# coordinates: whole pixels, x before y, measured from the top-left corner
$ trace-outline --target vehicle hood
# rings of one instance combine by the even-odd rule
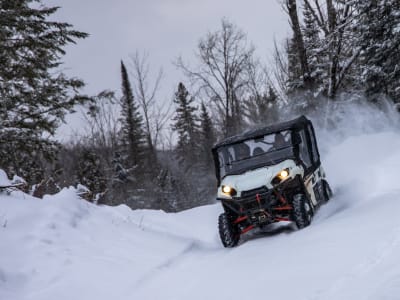
[[[237,192],[239,197],[241,191],[245,191],[261,187],[262,186],[267,186],[268,188],[272,188],[271,180],[277,175],[284,169],[289,169],[289,176],[291,177],[298,172],[293,172],[296,167],[295,161],[291,160],[286,160],[278,164],[272,166],[268,166],[260,168],[254,170],[250,170],[242,174],[236,175],[231,175],[227,176],[222,180],[221,185],[227,185],[233,187]],[[218,191],[218,196],[224,197],[220,187]]]

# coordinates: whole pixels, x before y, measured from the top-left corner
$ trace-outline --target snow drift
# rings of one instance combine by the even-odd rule
[[[333,199],[318,211],[311,226],[301,231],[293,231],[289,226],[273,227],[270,232],[254,232],[238,248],[224,249],[220,243],[217,231],[217,216],[222,210],[219,205],[206,206],[174,214],[144,210],[131,211],[128,207],[98,207],[80,199],[73,188],[65,189],[57,195],[40,200],[21,193],[0,194],[0,299],[27,300],[82,299],[245,299],[260,297],[267,299],[396,299],[400,293],[400,267],[398,263],[400,250],[400,188],[398,176],[400,168],[400,134],[389,128],[381,128],[379,133],[373,130],[365,134],[354,132],[351,137],[324,138],[323,164],[335,193]]]

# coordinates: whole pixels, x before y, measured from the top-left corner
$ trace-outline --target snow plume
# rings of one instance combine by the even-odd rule
[[[382,132],[397,132],[400,128],[400,115],[393,104],[392,100],[385,98],[381,98],[376,102],[372,103],[364,97],[353,94],[343,94],[334,101],[323,98],[318,99],[318,105],[313,108],[307,107],[299,108],[299,106],[291,107],[287,112],[282,114],[281,120],[287,120],[295,118],[302,114],[306,115],[313,122],[319,144],[320,152],[326,153],[331,147],[351,137]]]

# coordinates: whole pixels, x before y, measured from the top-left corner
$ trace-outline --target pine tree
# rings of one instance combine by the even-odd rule
[[[114,184],[118,182],[119,183],[123,183],[129,181],[129,176],[128,171],[123,165],[123,160],[121,155],[118,151],[114,153],[114,156],[112,161],[113,169],[114,167],[113,178],[112,183]]]
[[[210,117],[206,107],[204,103],[202,103],[201,106],[200,124],[199,139],[199,146],[201,150],[201,160],[203,167],[206,171],[213,170],[213,159],[211,150],[215,141],[215,131]]]
[[[383,94],[388,95],[396,101],[400,101],[400,27],[400,2],[397,0],[370,0],[366,1],[355,1],[355,7],[359,13],[359,20],[355,30],[357,34],[357,46],[362,49],[360,58],[361,68],[361,76],[360,81],[365,83],[367,94],[374,98],[375,95]]]
[[[181,161],[191,162],[194,163],[198,153],[198,124],[197,126],[198,119],[195,113],[197,109],[194,105],[194,98],[190,96],[185,86],[181,83],[179,83],[177,92],[175,93],[175,97],[174,102],[177,106],[176,110],[176,114],[172,121],[174,121],[172,129],[178,133],[178,144],[176,148],[177,154]]]
[[[267,110],[265,115],[267,122],[272,124],[273,123],[277,122],[279,119],[279,102],[278,104],[279,99],[278,95],[276,93],[272,87],[273,86],[269,86],[268,90],[267,103]]]
[[[142,187],[143,182],[141,176],[137,172],[137,168],[127,165],[127,160],[125,155],[118,151],[115,151],[112,158],[110,174],[108,174],[107,187],[107,193],[104,198],[102,202],[103,204],[114,205],[125,204],[129,206],[133,209],[136,209],[140,207],[136,197],[138,196],[138,191],[137,189]]]
[[[88,149],[84,149],[78,161],[78,165],[77,176],[79,183],[87,187],[93,194],[97,194],[105,192],[106,188],[106,182],[105,177],[104,170],[101,164],[100,157],[94,152]]]
[[[68,77],[57,70],[61,64],[61,57],[66,53],[63,49],[67,44],[75,43],[76,39],[85,38],[88,34],[71,29],[73,25],[47,20],[57,11],[57,7],[44,7],[40,1],[26,0],[18,0],[12,1],[0,0],[0,149],[0,167],[4,169],[9,173],[17,173],[25,177],[30,184],[37,183],[43,175],[42,158],[51,159],[55,157],[57,143],[50,138],[54,133],[67,112],[71,111],[75,104],[85,102],[89,98],[80,96],[76,93],[84,84],[81,80]]]
[[[288,68],[287,72],[288,76],[287,81],[287,90],[289,95],[297,93],[300,90],[304,88],[300,63],[300,61],[298,58],[298,52],[294,38],[292,38],[287,40],[286,48],[287,56]]]
[[[145,147],[143,125],[143,119],[139,111],[139,107],[134,98],[128,76],[126,68],[123,62],[121,60],[122,91],[121,106],[121,118],[120,120],[121,124],[120,141],[123,155],[126,162],[130,167],[128,168],[134,168],[134,176],[138,179],[140,177],[144,162],[144,151]]]
[[[161,169],[159,174],[157,177],[157,183],[155,192],[157,196],[159,205],[159,209],[169,212],[175,212],[179,211],[180,195],[181,191],[181,187],[179,186],[168,168],[163,168],[165,169]]]
[[[303,24],[302,29],[304,40],[305,47],[307,52],[309,66],[310,76],[311,80],[313,84],[311,87],[313,91],[312,96],[317,98],[320,94],[327,93],[325,86],[328,67],[326,63],[326,57],[324,58],[325,53],[322,46],[322,42],[320,38],[320,30],[316,21],[309,6],[305,5],[303,9]]]

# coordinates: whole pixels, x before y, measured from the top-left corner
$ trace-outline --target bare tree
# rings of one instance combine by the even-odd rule
[[[260,98],[267,91],[269,78],[267,69],[262,63],[259,59],[252,57],[247,66],[247,70],[248,82],[249,93],[256,98]]]
[[[224,134],[228,135],[238,130],[242,121],[242,117],[240,113],[241,107],[240,98],[249,90],[249,65],[253,63],[254,47],[248,44],[246,34],[235,25],[227,20],[223,18],[220,30],[208,33],[206,37],[200,40],[196,54],[198,62],[197,67],[192,67],[185,63],[181,57],[177,60],[176,64],[192,82],[198,87],[199,91],[205,95],[208,101],[210,100],[214,102],[221,116],[222,114]]]
[[[150,71],[149,56],[147,53],[141,54],[137,51],[131,56],[132,64],[132,72],[134,84],[134,91],[135,97],[139,103],[143,112],[145,129],[146,131],[146,140],[152,157],[155,158],[155,150],[159,141],[160,134],[170,117],[171,113],[172,102],[167,105],[157,102],[157,96],[163,76],[163,71],[161,67],[156,74],[153,81],[150,77],[151,76]]]
[[[118,141],[120,126],[119,118],[120,114],[120,109],[113,92],[107,91],[103,91],[96,96],[93,104],[85,108],[86,112],[84,115],[86,131],[87,133],[83,136],[82,136],[71,145],[72,149],[79,149],[83,147],[90,149],[99,155],[105,168],[104,171],[107,178],[112,178],[113,170],[113,165],[112,158],[118,147]],[[67,176],[72,175],[67,172]]]
[[[274,87],[274,89],[277,93],[279,98],[287,102],[288,89],[287,85],[288,79],[289,81],[287,52],[288,46],[288,40],[285,40],[284,45],[278,45],[276,41],[274,41],[274,48],[272,58],[270,65],[270,72],[268,76],[268,81],[270,86]]]
[[[117,145],[117,139],[119,127],[118,123],[119,109],[114,97],[114,93],[109,91],[103,91],[95,97],[94,103],[87,108],[87,113],[83,114],[86,122],[87,131],[90,134],[86,137],[91,145],[97,148],[108,149],[115,149]]]

